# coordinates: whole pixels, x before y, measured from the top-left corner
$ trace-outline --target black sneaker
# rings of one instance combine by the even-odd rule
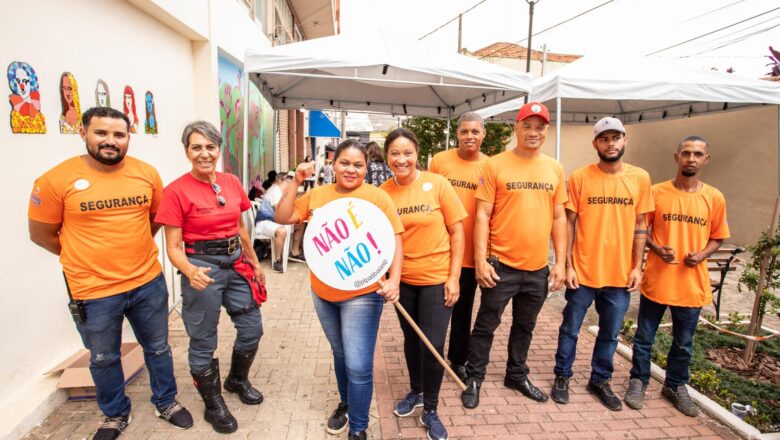
[[[622,404],[619,398],[614,393],[611,388],[609,380],[598,382],[589,381],[586,388],[588,392],[597,396],[602,403],[609,409],[613,411],[618,411],[622,410]]]
[[[155,415],[167,421],[177,429],[187,429],[193,426],[193,419],[191,413],[178,402],[174,401],[173,403],[163,410],[155,409]]]
[[[361,431],[356,433],[350,432],[348,436],[348,440],[367,440],[367,435],[366,431]]]
[[[562,376],[556,376],[550,396],[551,396],[552,400],[558,403],[565,404],[569,403],[569,378]]]
[[[290,253],[288,259],[292,261],[303,263],[307,263],[304,255],[302,251],[301,253],[297,255],[292,255],[294,254]]]
[[[461,381],[465,383],[467,379],[466,365],[462,364],[459,364],[451,363],[451,367]]]
[[[93,440],[113,440],[119,437],[122,432],[124,431],[131,421],[130,415],[125,416],[111,417],[106,417],[100,427],[93,436]]]
[[[336,435],[342,433],[347,428],[349,419],[348,412],[348,406],[345,402],[340,402],[337,408],[336,408],[328,419],[326,430],[329,434]]]
[[[282,273],[283,271],[283,266],[281,258],[273,263],[272,264],[272,268],[274,272],[278,273]]]
[[[462,391],[461,398],[463,406],[470,409],[476,408],[479,404],[479,396],[481,385],[480,381],[474,377],[469,377],[466,383],[467,387],[466,390]]]

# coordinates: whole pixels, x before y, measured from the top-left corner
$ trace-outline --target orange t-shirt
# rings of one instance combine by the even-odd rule
[[[477,161],[467,161],[458,156],[458,149],[451,149],[436,154],[432,159],[429,165],[429,171],[443,176],[449,180],[468,215],[462,222],[463,226],[465,243],[462,267],[474,268],[474,255],[473,236],[476,205],[475,195],[484,165],[489,157],[481,153]]]
[[[488,243],[488,255],[496,255],[502,263],[520,270],[533,271],[541,269],[547,265],[553,220],[553,206],[565,203],[567,199],[563,167],[557,160],[543,154],[533,158],[522,157],[512,151],[506,151],[488,159],[483,171],[483,177],[475,196],[475,198],[494,204],[489,226],[490,239]]]
[[[388,218],[396,235],[404,231],[401,221],[396,212],[395,206],[389,196],[383,190],[363,182],[359,187],[348,193],[337,193],[335,184],[320,186],[306,193],[295,201],[295,214],[300,222],[306,220],[310,217],[313,210],[323,206],[330,202],[341,198],[352,197],[362,199],[375,205],[383,211]],[[336,289],[327,285],[316,277],[313,272],[309,272],[312,289],[317,296],[325,300],[334,302],[346,300],[379,290],[378,282],[358,290],[350,291]]]
[[[444,283],[449,275],[450,269],[450,239],[447,227],[463,220],[467,214],[453,188],[445,178],[436,174],[421,171],[419,177],[412,183],[406,186],[397,185],[392,178],[379,187],[386,191],[394,203],[405,230],[401,235],[403,242],[403,263],[401,281],[413,285],[431,285]]]
[[[573,171],[568,183],[568,191],[569,199],[565,206],[567,210],[577,213],[576,234],[572,256],[579,283],[592,288],[610,287],[625,287],[628,283],[628,277],[632,267],[632,251],[636,217],[654,210],[649,174],[645,170],[625,163],[622,170],[614,175],[603,172],[595,163]]]
[[[652,251],[648,252],[644,275],[640,290],[648,298],[657,303],[674,306],[689,307],[701,307],[711,303],[712,295],[706,259],[692,269],[682,262],[686,253],[702,251],[710,239],[727,239],[730,235],[727,219],[725,199],[721,192],[704,183],[700,191],[694,193],[684,192],[676,189],[671,180],[654,185],[652,189],[656,206],[655,212],[648,215],[648,222],[651,227],[651,237],[658,246],[664,245],[673,247],[678,264],[668,264]]]
[[[162,197],[163,185],[157,172],[152,166],[126,155],[124,167],[117,172],[105,173],[94,170],[79,156],[65,161],[45,173],[35,181],[28,210],[28,217],[35,221],[52,224],[62,224],[59,237],[62,248],[60,258],[73,298],[80,300],[90,300],[111,296],[131,290],[153,280],[162,270],[157,258],[158,250],[151,234],[149,215],[156,212]]]

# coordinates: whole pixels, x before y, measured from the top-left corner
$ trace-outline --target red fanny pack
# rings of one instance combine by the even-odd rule
[[[254,267],[248,259],[245,254],[242,253],[240,257],[233,263],[232,269],[240,276],[246,280],[250,287],[254,301],[259,306],[267,300],[267,291],[264,284],[261,284],[257,279]]]

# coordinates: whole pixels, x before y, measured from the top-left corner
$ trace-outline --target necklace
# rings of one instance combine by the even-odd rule
[[[421,173],[420,172],[419,170],[415,170],[416,172],[415,178],[411,181],[409,185],[413,183],[419,178]],[[403,185],[399,183],[396,176],[394,174],[393,179],[395,184],[399,186],[406,186],[408,185]]]

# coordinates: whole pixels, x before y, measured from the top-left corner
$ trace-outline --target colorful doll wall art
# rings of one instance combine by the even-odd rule
[[[145,106],[146,112],[145,129],[145,133],[154,135],[158,134],[158,128],[153,94],[148,90],[145,95]]]
[[[103,79],[98,79],[97,84],[95,90],[95,97],[96,107],[111,107],[110,100],[110,95],[107,83]]]
[[[64,72],[61,76],[60,81],[60,98],[62,110],[59,119],[59,124],[60,132],[64,134],[78,134],[81,126],[81,118],[80,103],[77,83],[72,73],[68,72]]]
[[[11,112],[11,128],[13,133],[40,134],[46,133],[45,116],[40,112],[41,106],[38,78],[34,70],[28,63],[16,61],[10,64],[7,71],[7,76],[11,93],[9,100],[12,107]]]
[[[133,89],[129,86],[125,86],[123,96],[123,109],[125,114],[129,119],[131,123],[130,129],[130,133],[137,133],[138,125],[139,121],[137,116],[135,99]]]

